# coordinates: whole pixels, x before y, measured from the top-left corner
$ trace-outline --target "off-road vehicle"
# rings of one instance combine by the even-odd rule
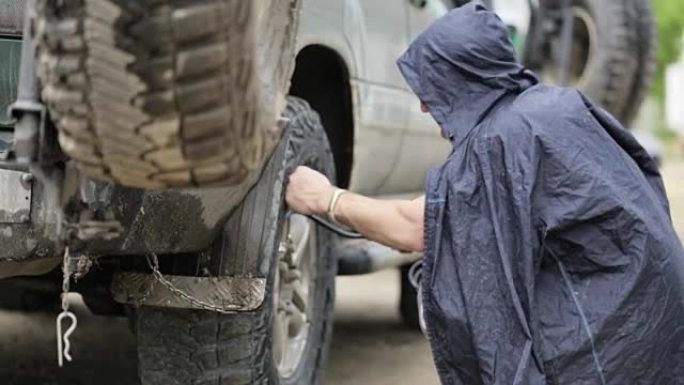
[[[94,314],[129,317],[138,342],[139,371],[142,384],[308,384],[321,382],[331,332],[335,274],[357,274],[406,263],[415,258],[362,240],[344,241],[305,217],[289,214],[282,198],[288,173],[300,164],[316,168],[345,188],[374,196],[420,195],[426,170],[442,161],[450,148],[400,77],[394,63],[413,38],[458,2],[425,0],[0,0],[0,280],[0,296],[7,307],[57,307],[61,291],[78,291]],[[549,81],[577,86],[628,124],[650,84],[654,60],[653,22],[649,0],[541,0],[489,3],[507,21],[522,60]],[[416,324],[415,299],[405,274],[401,310],[408,323]]]

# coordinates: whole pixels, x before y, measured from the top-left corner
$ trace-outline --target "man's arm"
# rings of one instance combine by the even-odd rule
[[[425,202],[425,196],[412,200],[377,200],[349,192],[345,192],[338,200],[334,210],[336,219],[341,223],[353,228],[369,239],[393,248],[404,251],[423,251],[423,222]],[[301,166],[290,177],[286,195],[287,202],[291,209],[299,213],[307,215],[326,215],[331,198],[335,190],[325,176],[309,168]]]

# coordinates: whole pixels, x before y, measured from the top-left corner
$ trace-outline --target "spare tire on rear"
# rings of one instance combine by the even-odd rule
[[[627,125],[633,120],[651,84],[656,58],[655,25],[650,0],[571,0],[573,15],[573,36],[569,67],[569,86],[576,87]],[[540,71],[544,80],[550,83],[559,83],[559,64],[557,59],[560,47],[560,33],[556,33],[548,42],[542,68],[534,68]]]
[[[141,1],[119,0],[38,0],[36,38],[43,98],[59,131],[59,141],[64,151],[78,163],[87,176],[132,187],[159,188],[180,186],[231,185],[242,183],[260,170],[280,137],[276,121],[285,107],[285,98],[294,62],[294,41],[298,0],[273,0]]]

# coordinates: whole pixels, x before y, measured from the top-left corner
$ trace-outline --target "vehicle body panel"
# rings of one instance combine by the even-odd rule
[[[324,46],[336,52],[344,62],[348,71],[352,90],[354,121],[354,161],[350,189],[363,194],[374,194],[381,189],[383,182],[390,173],[399,149],[402,134],[407,122],[406,105],[406,97],[401,90],[393,89],[388,83],[368,82],[369,71],[383,72],[377,69],[379,64],[369,67],[368,49],[367,2],[356,0],[341,1],[323,0],[303,0],[297,39],[297,51],[312,45]]]
[[[387,20],[405,20],[405,7],[403,2],[395,0],[397,7],[384,5],[379,1],[365,1],[353,0],[338,2],[327,0],[304,0],[300,32],[314,41],[328,34],[322,30],[330,30],[330,26],[338,26],[342,22],[342,28],[336,31],[334,39],[348,46],[354,61],[354,69],[349,71],[352,84],[355,128],[354,159],[350,189],[361,193],[375,195],[383,192],[384,183],[391,172],[399,150],[404,130],[408,121],[407,106],[408,99],[400,85],[403,80],[394,65],[395,56],[390,53],[396,51],[398,56],[405,47],[406,23],[386,23]],[[312,16],[317,17],[317,25],[321,26],[320,30],[308,30],[307,26],[314,24],[307,19]],[[344,7],[340,13],[326,11],[338,7]],[[392,25],[390,30],[386,30],[388,24]]]
[[[417,191],[423,191],[425,184],[425,177],[429,169],[444,162],[451,148],[451,144],[440,135],[441,130],[430,114],[421,112],[418,98],[404,85],[410,97],[410,101],[408,111],[409,117],[403,140],[391,175],[388,180],[387,191],[391,193],[397,193]],[[417,6],[407,1],[408,17],[408,39],[409,43],[415,39],[437,19],[449,11],[443,0],[428,0],[423,7]]]
[[[355,121],[354,163],[352,171],[351,189],[363,194],[380,195],[422,191],[424,187],[424,177],[428,169],[443,160],[448,153],[449,144],[439,137],[439,129],[430,117],[420,112],[418,100],[407,87],[395,64],[396,60],[405,50],[411,40],[446,10],[440,0],[434,0],[427,9],[417,9],[406,0],[393,0],[389,2],[381,0],[347,0],[342,2],[327,0],[304,0],[298,42],[299,49],[311,44],[324,45],[338,52],[348,65],[353,89]],[[343,31],[330,31],[339,27],[340,20],[343,24]],[[410,164],[406,170],[396,166],[406,163]],[[417,14],[420,20],[410,22]]]
[[[358,94],[358,102],[356,106],[358,119],[354,152],[355,161],[352,176],[351,189],[363,194],[374,195],[381,195],[396,192],[389,188],[388,181],[395,167],[403,140],[403,136],[409,117],[407,105],[411,100],[405,91],[380,85],[373,85],[358,80],[356,87]],[[420,190],[418,186],[412,190]]]

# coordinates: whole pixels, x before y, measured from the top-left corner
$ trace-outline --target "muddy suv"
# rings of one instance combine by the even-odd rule
[[[320,383],[331,333],[335,274],[359,274],[406,263],[416,258],[362,240],[344,241],[302,216],[289,214],[282,200],[287,173],[302,163],[322,171],[341,186],[373,196],[419,195],[426,169],[442,161],[450,148],[404,83],[394,63],[412,39],[437,18],[460,3],[447,0],[219,0],[195,1],[145,0],[0,0],[0,109],[12,103],[8,115],[0,114],[0,275],[2,301],[28,307],[56,305],[60,291],[77,291],[94,314],[128,316],[137,338],[140,377],[143,384],[266,383],[301,384]],[[654,36],[650,5],[647,0],[545,0],[536,2],[489,2],[508,23],[522,59],[549,81],[578,86],[624,121],[629,122],[647,90],[653,70]],[[415,297],[404,273],[401,311],[408,323],[416,325]]]

